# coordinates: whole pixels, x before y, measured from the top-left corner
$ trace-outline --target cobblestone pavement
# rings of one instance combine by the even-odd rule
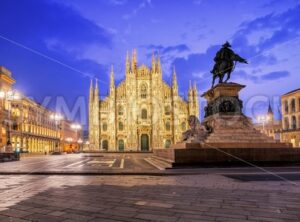
[[[92,154],[79,154],[57,155],[43,155],[32,157],[24,157],[19,161],[11,162],[7,162],[0,164],[0,172],[4,173],[11,172],[27,173],[29,174],[43,172],[43,173],[48,172],[64,172],[68,173],[75,172],[97,172],[144,172],[151,172],[160,171],[156,167],[150,164],[145,160],[153,154],[145,153],[96,153]]]
[[[199,221],[300,221],[300,190],[298,184],[285,181],[249,181],[245,182],[220,175],[212,174],[201,174],[203,175],[169,176],[41,176],[36,175],[8,176],[0,176],[0,221],[40,221],[44,222],[69,221],[163,221],[170,222]]]

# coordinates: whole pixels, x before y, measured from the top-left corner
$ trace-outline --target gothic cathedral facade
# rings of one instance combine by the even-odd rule
[[[198,95],[196,87],[190,84],[187,101],[179,95],[175,67],[173,71],[171,87],[162,78],[162,69],[160,59],[153,56],[152,63],[150,68],[144,65],[138,66],[137,62],[136,51],[133,50],[131,61],[127,53],[125,78],[117,87],[115,84],[113,66],[110,75],[110,80],[109,95],[100,101],[99,95],[98,82],[94,86],[92,80],[91,83],[89,97],[89,137],[90,149],[98,150],[119,151],[150,151],[157,148],[167,148],[172,144],[180,141],[182,133],[188,129],[188,118],[190,114],[199,117],[199,106]]]

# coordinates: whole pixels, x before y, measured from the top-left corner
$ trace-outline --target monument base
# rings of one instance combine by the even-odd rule
[[[159,157],[160,159],[164,159],[171,163],[172,167],[184,165],[214,165],[218,164],[222,165],[235,164],[246,164],[247,162],[260,164],[259,163],[269,164],[272,163],[300,163],[300,149],[290,148],[271,148],[273,149],[265,148],[256,149],[250,148],[220,148],[216,149],[212,148],[192,149],[174,149],[170,148],[168,149],[155,149],[153,152],[154,157]]]
[[[246,86],[234,83],[222,83],[207,91],[203,95],[207,100],[207,105],[205,108],[205,118],[201,125],[194,120],[190,126],[193,129],[202,129],[204,126],[208,133],[201,137],[197,135],[203,131],[191,130],[185,141],[173,145],[168,149],[159,149],[155,150],[153,155],[171,161],[173,165],[190,164],[230,163],[247,161],[248,162],[300,162],[300,149],[292,149],[292,144],[288,143],[279,142],[255,129],[251,120],[242,113],[243,104],[238,95],[239,91]]]

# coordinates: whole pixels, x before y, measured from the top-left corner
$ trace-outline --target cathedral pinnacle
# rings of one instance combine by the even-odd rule
[[[130,62],[129,53],[127,50],[126,61],[126,73],[127,75],[130,71]]]
[[[158,54],[157,58],[158,56],[157,61],[157,71],[158,73],[162,73],[161,63],[160,60],[160,56],[158,52]]]
[[[92,100],[93,98],[93,93],[94,95],[93,90],[93,81],[91,77],[90,84],[90,88],[89,95],[89,99]]]
[[[173,66],[173,74],[172,85],[177,87],[177,78],[175,66]]]
[[[153,73],[157,72],[156,71],[156,65],[155,54],[153,51],[152,56],[152,63],[151,68]]]
[[[132,54],[132,66],[131,67],[133,71],[136,71],[137,69],[137,54],[136,49],[133,49]]]
[[[193,89],[196,93],[197,91],[196,80],[194,83]]]
[[[98,103],[99,99],[99,92],[98,83],[98,79],[96,79],[95,87],[94,92],[94,99],[95,103]]]
[[[111,65],[110,78],[110,90],[114,89],[115,88],[114,75],[114,69],[113,65]]]

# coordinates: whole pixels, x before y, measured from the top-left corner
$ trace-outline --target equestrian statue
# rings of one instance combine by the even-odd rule
[[[227,82],[230,78],[230,76],[234,69],[237,62],[245,63],[248,64],[247,60],[241,57],[237,54],[235,54],[231,47],[230,43],[226,41],[226,42],[222,47],[216,54],[215,59],[214,57],[215,64],[213,69],[211,72],[213,75],[212,88],[214,85],[215,81],[218,76],[219,79],[219,83]],[[223,81],[224,78],[227,73],[227,77],[225,81]]]

